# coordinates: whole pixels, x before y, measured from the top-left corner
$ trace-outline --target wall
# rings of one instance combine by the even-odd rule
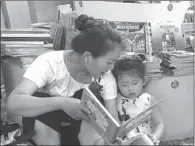
[[[29,13],[29,9],[28,6],[27,1],[6,1],[7,8],[9,17],[10,17],[11,28],[28,28],[28,27],[31,22]]]
[[[164,133],[162,139],[164,140],[181,139],[179,138],[193,137],[193,115],[194,117],[193,108],[193,92],[194,88],[193,79],[193,75],[187,75],[189,76],[169,77],[164,77],[161,79],[157,80],[153,80],[149,83],[147,89],[146,87],[146,91],[158,99],[163,99],[163,101],[160,105],[160,109],[164,120],[165,128]],[[179,85],[177,88],[172,88],[170,84],[174,81],[178,81]]]
[[[1,28],[5,28],[5,22],[2,10],[2,7],[1,9]]]
[[[61,4],[62,2],[60,4],[60,1],[34,1],[35,6],[36,10],[37,18],[38,18],[38,22],[52,22],[56,20],[57,18],[57,6]]]
[[[29,8],[27,1],[6,1],[5,4],[6,2],[9,17],[10,17],[11,28],[28,28],[31,23]],[[38,22],[52,22],[56,20],[57,16],[57,6],[59,5],[63,5],[69,3],[70,3],[71,0],[66,0],[68,1],[33,1],[35,6],[36,15],[38,20]],[[2,20],[1,25],[2,23],[4,24]],[[2,12],[1,15],[2,17]],[[4,26],[3,24],[2,26]]]
[[[167,3],[160,3],[162,4],[157,3],[147,4],[143,4],[119,3],[105,2],[101,2],[83,1],[83,7],[79,7],[79,2],[77,1],[75,6],[78,13],[79,14],[85,14],[98,18],[102,18],[115,21],[125,21],[138,22],[152,20],[169,20],[182,22],[184,18],[184,15],[189,5],[189,2],[185,2],[177,3],[173,4],[173,11],[171,11],[171,12],[167,10]]]
[[[35,6],[37,15],[38,22],[49,22],[54,21],[57,17],[57,5],[55,1],[34,1]]]

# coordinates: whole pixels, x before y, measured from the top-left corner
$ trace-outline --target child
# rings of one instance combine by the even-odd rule
[[[143,57],[141,60],[140,56],[136,56],[132,57],[124,57],[118,60],[115,63],[113,70],[113,73],[117,81],[118,89],[118,101],[117,106],[120,120],[122,123],[135,116],[142,111],[150,106],[155,102],[154,97],[147,93],[143,93],[143,88],[146,83],[147,79],[146,71],[145,66],[143,62]],[[137,138],[130,144],[132,145],[137,144],[141,145],[143,144],[150,145],[154,144],[157,145],[162,134],[164,128],[162,118],[160,113],[157,108],[152,109],[151,117],[147,119],[147,121],[138,126],[136,129],[134,129],[126,135],[126,138],[131,138],[137,136]]]

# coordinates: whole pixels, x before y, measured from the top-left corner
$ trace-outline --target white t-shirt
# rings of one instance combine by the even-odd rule
[[[52,51],[39,56],[30,66],[27,70],[23,76],[24,77],[30,80],[36,84],[42,91],[54,96],[60,96],[69,97],[73,96],[75,92],[82,88],[86,86],[89,86],[89,84],[83,84],[76,81],[76,80],[72,78],[68,71],[64,61],[64,51]],[[102,96],[105,100],[108,99],[112,99],[117,97],[117,89],[116,82],[113,75],[112,75],[111,71],[109,71],[102,77],[99,84],[103,86],[102,95]],[[71,53],[72,50],[66,50],[65,53]],[[70,54],[66,54],[67,56]]]
[[[134,99],[129,99],[124,97],[120,94],[118,94],[117,103],[117,107],[119,114],[120,119],[122,123],[123,123],[129,119],[134,117],[138,115],[140,113],[146,109],[151,106],[152,102],[151,100],[152,96],[150,94],[146,93],[142,93],[138,98]],[[127,134],[127,137],[130,138],[140,134],[141,133],[148,134],[146,133],[151,133],[151,116],[149,116],[149,118],[144,122]]]

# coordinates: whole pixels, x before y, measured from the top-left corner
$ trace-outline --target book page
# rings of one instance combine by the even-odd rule
[[[82,105],[90,109],[92,114],[88,116],[90,117],[90,123],[99,134],[101,136],[104,138],[105,138],[111,143],[115,141],[118,130],[120,126],[116,121],[109,113],[104,107],[97,99],[93,93],[87,88],[86,87],[83,91],[82,100],[81,98]]]

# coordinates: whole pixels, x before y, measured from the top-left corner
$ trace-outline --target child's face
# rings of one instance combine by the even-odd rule
[[[120,75],[119,74],[118,81],[118,87],[122,95],[127,98],[132,99],[137,98],[142,92],[143,87],[144,83],[143,80],[138,74],[134,73],[124,73]]]

